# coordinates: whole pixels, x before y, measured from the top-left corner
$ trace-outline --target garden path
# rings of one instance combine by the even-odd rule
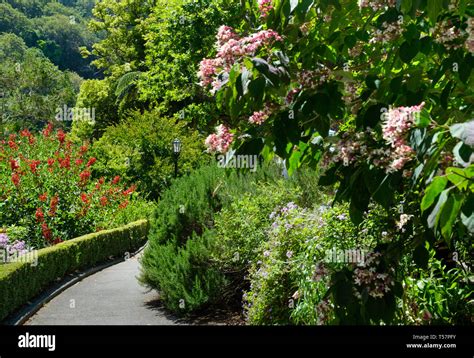
[[[43,307],[24,324],[29,325],[168,325],[179,324],[176,318],[171,316],[157,303],[158,295],[155,290],[150,292],[139,284],[136,278],[139,274],[140,266],[137,255],[125,261],[102,270],[86,278],[62,292]]]

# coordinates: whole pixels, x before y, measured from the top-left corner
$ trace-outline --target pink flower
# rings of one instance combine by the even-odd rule
[[[270,46],[276,41],[282,41],[282,37],[273,30],[263,30],[243,38],[239,38],[232,28],[225,26],[221,26],[218,31],[217,38],[217,56],[213,59],[204,59],[201,61],[198,73],[198,77],[200,80],[200,85],[204,87],[212,85],[212,92],[218,91],[223,84],[219,81],[218,76],[229,72],[233,65],[241,60],[244,56],[254,56],[259,49],[264,46]]]
[[[208,152],[213,153],[226,153],[229,149],[233,141],[234,136],[229,130],[226,126],[221,124],[216,129],[216,133],[210,135],[205,139],[205,144],[208,148]]]
[[[269,115],[264,111],[257,111],[259,112],[254,112],[249,118],[249,122],[253,124],[261,125],[267,119]]]
[[[376,11],[385,8],[386,6],[391,7],[397,6],[396,5],[396,0],[358,0],[358,4],[360,8],[370,7],[373,11]]]
[[[239,36],[235,33],[233,28],[228,26],[222,25],[218,30],[216,38],[218,38],[217,39],[218,46],[221,46],[226,43],[230,40],[232,39],[237,40],[239,39]]]
[[[259,11],[261,12],[261,18],[266,18],[269,14],[269,12],[273,9],[272,0],[258,0]]]

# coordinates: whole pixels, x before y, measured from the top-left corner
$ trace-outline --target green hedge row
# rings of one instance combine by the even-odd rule
[[[37,295],[55,280],[79,269],[88,268],[98,263],[105,261],[112,256],[120,256],[127,252],[135,251],[146,242],[149,229],[148,221],[141,220],[116,229],[101,231],[63,242],[54,246],[38,250],[37,265],[26,262],[17,262],[0,265],[0,321],[24,304]]]

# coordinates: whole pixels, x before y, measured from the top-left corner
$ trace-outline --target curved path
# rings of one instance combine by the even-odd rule
[[[88,277],[62,292],[43,307],[24,324],[29,325],[167,325],[180,324],[177,319],[171,316],[162,309],[157,302],[158,294],[154,291],[150,291],[139,285],[137,278],[139,271],[139,255],[118,264],[111,266]]]

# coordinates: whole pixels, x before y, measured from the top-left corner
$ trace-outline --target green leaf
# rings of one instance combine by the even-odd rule
[[[445,87],[442,92],[441,94],[440,101],[441,104],[444,109],[447,109],[449,96],[454,88],[455,85],[453,81],[450,81]]]
[[[401,11],[405,14],[411,13],[410,12],[412,8],[412,0],[401,0]]]
[[[419,40],[415,40],[411,41],[406,41],[400,46],[399,55],[402,61],[406,63],[410,63],[412,60],[417,54],[419,52],[420,44]]]
[[[324,174],[320,176],[318,183],[318,185],[324,186],[328,186],[336,183],[338,179],[336,173],[338,166],[334,166],[327,170]]]
[[[428,226],[428,227],[432,229],[438,224],[441,211],[446,202],[447,201],[449,192],[452,188],[450,188],[444,190],[439,197],[439,198],[433,210],[430,214],[427,220]]]
[[[461,207],[463,202],[463,196],[460,194],[455,194],[450,196],[449,197],[441,212],[439,222],[439,227],[440,225],[442,235],[449,244],[452,231],[455,221],[457,218]]]
[[[427,5],[428,15],[430,20],[433,24],[437,22],[437,18],[443,8],[443,5],[441,0],[428,0]]]
[[[265,86],[266,80],[262,77],[258,77],[250,82],[248,86],[248,88],[249,92],[255,101],[255,105],[258,106],[263,100],[264,95],[265,91]]]
[[[436,198],[445,188],[447,184],[448,180],[446,177],[443,177],[439,176],[434,178],[431,184],[426,188],[424,197],[423,198],[421,204],[421,208],[422,212],[423,212],[430,207],[434,202]]]
[[[425,109],[423,109],[418,116],[415,116],[415,125],[419,128],[425,128],[429,126],[431,122],[429,112]]]
[[[344,306],[348,304],[352,301],[353,297],[352,288],[353,287],[351,283],[345,280],[340,280],[342,281],[335,282],[337,283],[332,287],[334,295],[335,301],[338,305]]]
[[[462,191],[467,189],[468,187],[469,181],[467,177],[467,174],[463,169],[454,167],[450,167],[446,169],[446,176],[449,181],[455,185],[458,189]]]
[[[461,220],[463,224],[471,234],[474,234],[474,196],[472,193],[465,201],[463,207],[462,205],[461,214]]]
[[[423,269],[427,268],[428,263],[429,259],[429,253],[424,244],[425,243],[423,243],[416,248],[413,253],[413,258],[416,265]]]

